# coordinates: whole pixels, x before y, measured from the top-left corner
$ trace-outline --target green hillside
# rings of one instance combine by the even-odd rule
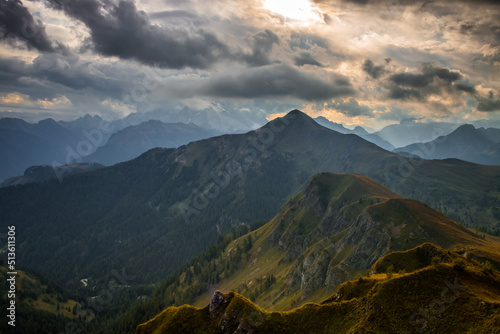
[[[486,264],[464,258],[458,254],[428,244],[421,247],[405,252],[399,255],[415,262],[431,254],[441,254],[443,259],[436,255],[432,258],[431,264],[424,265],[411,272],[392,273],[390,269],[384,273],[363,277],[342,284],[335,293],[319,304],[309,303],[286,312],[273,312],[262,309],[243,296],[234,292],[223,293],[217,290],[213,295],[210,305],[200,308],[190,306],[170,307],[152,319],[138,327],[136,333],[141,334],[184,333],[389,333],[500,333],[500,275]]]
[[[0,327],[2,333],[23,333],[28,334],[55,333],[64,332],[66,324],[76,324],[82,321],[91,319],[86,317],[82,318],[82,313],[77,314],[76,310],[81,306],[76,302],[77,296],[69,293],[58,286],[53,282],[38,274],[21,270],[17,270],[15,275],[9,274],[7,268],[3,264],[0,268],[0,276],[2,295],[0,299],[0,305],[2,310],[6,310],[11,300],[15,300],[15,327],[8,325],[7,322],[11,320],[7,318],[1,322]],[[11,290],[7,279],[15,276],[15,298],[9,298],[7,292]]]

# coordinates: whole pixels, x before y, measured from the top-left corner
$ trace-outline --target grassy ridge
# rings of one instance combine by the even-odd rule
[[[153,333],[157,334],[177,332],[188,333],[227,333],[228,328],[237,328],[249,330],[256,333],[351,333],[358,332],[381,333],[415,333],[424,331],[430,333],[491,333],[500,332],[500,274],[496,271],[487,269],[485,265],[473,260],[464,258],[460,254],[446,251],[427,243],[421,247],[396,254],[388,254],[389,258],[401,257],[418,261],[418,249],[425,248],[424,252],[444,252],[454,259],[461,259],[463,265],[457,265],[457,261],[450,263],[435,262],[409,273],[395,274],[384,273],[361,278],[343,284],[338,288],[338,292],[319,304],[309,303],[286,312],[269,312],[263,310],[241,295],[231,292],[224,295],[224,299],[227,304],[222,311],[186,306],[169,308],[155,318],[137,328],[137,333],[144,334]],[[382,258],[381,262],[389,260]]]

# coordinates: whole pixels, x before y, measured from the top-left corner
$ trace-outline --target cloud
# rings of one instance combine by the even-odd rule
[[[45,102],[31,104],[30,108],[39,108],[46,107],[63,96],[72,103],[59,104],[71,113],[80,112],[99,112],[101,116],[114,117],[118,110],[102,104],[107,99],[129,102],[123,100],[124,96],[131,95],[134,103],[134,93],[139,93],[141,98],[147,96],[156,83],[146,77],[156,78],[150,72],[162,71],[158,69],[150,69],[144,66],[134,63],[118,61],[98,60],[83,60],[76,56],[66,56],[55,53],[47,53],[39,56],[30,63],[15,59],[0,59],[0,96],[17,96],[28,96],[30,101],[43,101]],[[44,112],[45,115],[51,114]]]
[[[431,78],[437,77],[441,79],[446,81],[447,83],[451,83],[458,80],[462,78],[462,76],[459,72],[455,71],[452,71],[446,68],[436,68],[429,64],[424,64],[423,69],[424,75],[425,75]]]
[[[217,37],[211,33],[200,29],[191,29],[186,26],[166,27],[152,24],[146,13],[138,10],[133,2],[121,0],[116,3],[102,0],[75,0],[60,2],[56,0],[49,0],[55,8],[63,10],[68,15],[83,22],[91,32],[87,47],[104,56],[116,56],[122,59],[134,60],[147,65],[175,69],[179,69],[187,67],[204,69],[209,67],[217,61],[228,56],[229,52],[225,44],[219,41]]]
[[[288,39],[288,44],[291,49],[296,49],[309,50],[316,46],[327,50],[329,49],[327,40],[319,36],[312,34],[294,32],[291,35],[289,41]]]
[[[29,49],[35,49],[41,52],[55,52],[56,50],[46,33],[44,25],[40,22],[35,20],[27,8],[23,6],[22,2],[18,0],[0,0],[0,40],[17,40],[21,41],[27,45]],[[59,45],[60,49],[63,46]]]
[[[415,88],[420,88],[428,86],[433,80],[433,76],[426,75],[422,74],[402,73],[391,75],[389,79],[394,83],[398,85]]]
[[[293,67],[285,64],[277,64],[259,67],[241,71],[236,73],[228,73],[210,78],[199,89],[199,93],[206,95],[217,97],[242,98],[258,98],[288,96],[310,101],[315,100],[323,100],[340,96],[351,95],[355,93],[348,79],[341,77],[326,79],[322,79],[316,75],[309,72],[300,71]]]
[[[257,33],[253,36],[252,43],[252,54],[242,54],[240,57],[247,63],[252,66],[261,66],[270,64],[271,62],[269,55],[272,50],[274,44],[279,44],[280,38],[273,32],[267,29],[265,31]]]
[[[493,95],[493,92],[490,92],[488,98],[479,96],[476,97],[478,101],[477,110],[480,111],[487,112],[500,111],[500,99],[495,99]]]
[[[363,71],[364,71],[369,74],[372,78],[377,79],[383,74],[386,72],[383,66],[384,65],[376,66],[374,65],[373,61],[372,61],[368,59],[363,63]]]
[[[373,112],[370,107],[361,104],[355,99],[351,97],[350,98],[337,100],[331,102],[326,105],[327,108],[334,109],[348,116],[354,117],[359,116],[373,116]]]
[[[421,92],[415,89],[406,89],[398,87],[392,87],[389,94],[389,98],[401,100],[404,100],[413,98],[420,99],[423,97]]]
[[[475,89],[474,85],[472,85],[464,83],[455,83],[454,86],[457,90],[465,92],[472,94],[476,93],[476,89]]]
[[[299,56],[294,57],[294,61],[295,65],[299,66],[310,65],[321,67],[323,67],[323,65],[318,61],[308,52],[301,52]]]
[[[395,99],[403,100],[412,99],[423,99],[428,95],[441,95],[444,88],[448,94],[457,94],[461,92],[470,92],[474,87],[462,83],[452,84],[463,77],[459,71],[453,71],[447,68],[434,67],[431,63],[424,63],[421,69],[421,73],[413,73],[407,72],[392,74],[388,79],[390,83],[389,88],[389,97]]]

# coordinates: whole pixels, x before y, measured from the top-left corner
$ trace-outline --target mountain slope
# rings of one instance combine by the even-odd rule
[[[319,304],[310,303],[287,312],[270,312],[262,309],[244,297],[234,292],[224,293],[215,291],[209,305],[203,308],[197,308],[185,305],[180,307],[169,307],[150,321],[138,326],[136,333],[140,334],[181,332],[186,333],[289,333],[351,333],[355,332],[390,333],[491,333],[500,331],[500,277],[497,272],[474,261],[455,260],[451,263],[446,263],[446,258],[440,259],[436,263],[408,273],[393,274],[389,272],[364,278],[342,284],[336,294]],[[447,254],[438,248],[434,248],[435,254]],[[448,257],[459,259],[459,255],[451,252]],[[414,249],[412,254],[419,254]]]
[[[6,310],[7,319],[0,324],[0,330],[2,333],[45,334],[64,332],[65,326],[69,323],[75,324],[79,322],[78,316],[72,311],[79,307],[77,295],[69,293],[44,277],[29,271],[17,270],[15,276],[16,288],[11,289],[9,279],[12,275],[6,266],[0,265],[0,286],[5,293],[0,297],[0,307],[5,311],[10,305],[10,301],[15,300],[15,328],[6,322],[14,320],[7,315],[11,312]],[[14,290],[15,299],[10,299],[7,292],[11,290]]]
[[[97,149],[95,153],[85,158],[85,161],[100,163],[106,165],[111,165],[138,157],[141,154],[153,148],[158,147],[175,148],[190,142],[207,138],[217,135],[215,131],[202,128],[193,124],[175,123],[171,123],[167,124],[159,121],[151,120],[135,126],[128,127],[113,134],[105,145]]]
[[[428,159],[438,159],[455,158],[481,164],[500,165],[500,145],[493,142],[484,134],[479,130],[475,129],[473,125],[463,125],[448,135],[439,137],[432,142],[414,144],[394,150],[395,153],[406,152]]]
[[[232,227],[260,219],[270,219],[291,196],[302,188],[310,176],[319,172],[359,173],[372,177],[404,196],[423,200],[436,208],[450,212],[467,223],[491,225],[495,223],[495,208],[500,206],[497,199],[500,175],[500,167],[476,165],[459,161],[443,161],[407,160],[353,135],[343,135],[325,128],[300,111],[293,111],[283,118],[274,120],[260,129],[246,134],[226,135],[191,143],[176,149],[154,149],[133,160],[93,172],[67,177],[62,183],[52,182],[0,189],[0,218],[5,224],[16,225],[23,264],[35,268],[65,284],[77,284],[81,279],[91,277],[108,280],[111,268],[123,269],[137,277],[135,283],[151,283],[170,274],[188,259],[194,257]]]

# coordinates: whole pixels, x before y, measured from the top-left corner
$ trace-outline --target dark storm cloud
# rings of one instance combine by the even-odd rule
[[[283,64],[278,64],[259,67],[237,73],[223,75],[209,79],[199,90],[200,94],[219,97],[242,98],[259,98],[283,96],[288,96],[298,98],[305,100],[323,100],[340,96],[351,95],[355,93],[347,78],[338,78],[331,80],[324,80],[313,74],[306,72],[302,72],[291,66]]]
[[[280,40],[278,36],[273,32],[267,29],[264,32],[260,32],[253,36],[252,43],[252,54],[244,54],[240,57],[247,63],[252,66],[261,66],[270,64],[272,62],[269,56],[272,50],[274,44],[279,44]]]
[[[375,66],[372,60],[367,59],[363,64],[363,71],[364,71],[369,74],[372,78],[377,79],[383,74],[385,73],[385,71],[383,65]]]
[[[35,21],[33,17],[27,8],[23,6],[22,2],[18,0],[0,0],[0,39],[3,40],[15,39],[26,43],[29,49],[35,49],[41,52],[52,52],[56,51],[55,48],[46,33],[44,25],[40,22]]]
[[[389,77],[390,87],[389,97],[395,99],[421,99],[430,94],[441,94],[442,89],[446,89],[449,92],[455,94],[460,91],[470,92],[473,88],[465,84],[460,83],[456,85],[452,84],[463,77],[458,71],[452,71],[446,68],[441,68],[435,67],[428,63],[423,63],[421,70],[422,73],[409,73],[407,72],[394,74]]]
[[[348,116],[354,117],[357,116],[373,116],[373,112],[368,106],[360,105],[358,101],[352,97],[346,100],[334,101],[328,103],[327,107],[338,111]]]
[[[415,89],[406,89],[398,87],[392,87],[390,90],[389,97],[393,99],[404,100],[413,98],[420,99],[422,98],[422,93],[419,91]]]
[[[433,78],[434,77],[422,74],[403,73],[399,73],[393,75],[389,78],[392,82],[398,85],[410,87],[415,88],[420,88],[428,86],[432,81]]]
[[[206,22],[206,20],[193,13],[189,11],[183,10],[170,10],[168,11],[155,12],[147,15],[152,19],[160,19],[167,20],[168,23],[172,23],[172,21],[177,22],[189,22],[202,23]]]
[[[294,57],[294,61],[295,65],[299,66],[310,65],[321,67],[323,67],[323,65],[318,61],[308,52],[301,52],[299,56]]]
[[[486,112],[500,111],[500,99],[495,99],[492,92],[491,91],[488,98],[479,96],[476,97],[478,101],[477,110],[481,111]]]
[[[475,94],[476,92],[475,86],[463,83],[455,83],[454,86],[457,90],[465,92],[472,94]]]
[[[71,94],[80,95],[90,92],[94,95],[104,98],[121,98],[123,93],[131,89],[132,81],[137,75],[130,67],[125,64],[117,66],[98,64],[86,61],[81,61],[77,56],[65,56],[58,54],[43,54],[35,59],[32,64],[13,59],[0,59],[0,94],[5,93],[17,92],[28,95],[34,99],[52,98],[64,94],[70,98]]]
[[[459,72],[453,71],[448,70],[450,69],[444,68],[436,68],[429,64],[424,64],[423,69],[424,75],[425,75],[431,78],[437,77],[447,82],[447,83],[451,83],[460,79],[462,76]]]
[[[177,26],[168,28],[152,24],[146,13],[138,10],[132,1],[123,1],[113,2],[102,0],[73,0],[69,1],[55,0],[49,0],[55,8],[63,10],[66,14],[83,22],[90,29],[89,47],[95,50],[99,54],[107,56],[116,56],[122,59],[135,60],[144,64],[166,68],[179,69],[187,67],[196,68],[207,68],[220,59],[227,57],[229,53],[226,45],[219,41],[216,36],[204,30],[183,28]]]

